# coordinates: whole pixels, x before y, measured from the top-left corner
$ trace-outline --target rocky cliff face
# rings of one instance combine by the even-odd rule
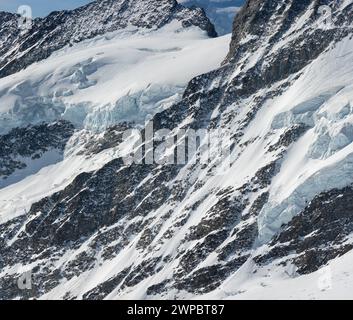
[[[215,30],[202,9],[198,8],[187,9],[173,0],[138,1],[130,0],[104,0],[96,1],[75,10],[69,11],[53,12],[48,17],[34,19],[31,29],[22,31],[17,28],[19,16],[12,14],[0,12],[0,51],[1,55],[0,62],[0,78],[12,74],[34,63],[49,57],[53,52],[62,48],[96,36],[128,27],[147,28],[159,28],[174,20],[179,21],[186,27],[194,25],[206,31],[209,36],[217,36]]]
[[[30,170],[27,174],[35,173],[36,168],[28,168],[27,160],[36,161],[40,160],[49,152],[57,151],[62,157],[66,144],[74,132],[74,127],[71,123],[63,121],[59,121],[51,124],[43,124],[35,126],[30,126],[23,128],[14,128],[7,134],[0,136],[0,144],[1,148],[0,157],[0,186],[3,187],[6,185],[13,183],[21,179],[21,175],[13,180],[11,179],[18,169],[22,172],[26,169]],[[37,169],[39,170],[45,164],[41,164]]]
[[[189,7],[194,6],[201,7],[205,9],[207,15],[215,26],[217,33],[221,35],[227,34],[232,32],[232,26],[235,16],[245,2],[244,0],[179,0],[179,3]]]
[[[5,220],[1,223],[0,274],[2,285],[1,298],[21,298],[110,299],[119,297],[150,298],[186,298],[206,294],[210,297],[236,297],[247,292],[238,289],[240,283],[244,289],[249,283],[261,290],[267,277],[274,273],[278,277],[295,279],[318,270],[331,260],[351,251],[352,213],[351,206],[353,138],[352,109],[352,42],[353,1],[326,2],[290,0],[285,2],[248,0],[235,21],[230,51],[221,68],[195,78],[190,82],[181,100],[153,117],[154,132],[163,129],[171,129],[166,138],[180,139],[187,134],[180,129],[220,129],[223,136],[229,136],[230,166],[225,166],[225,159],[219,156],[219,145],[211,146],[209,152],[214,155],[206,164],[196,160],[181,164],[128,164],[122,159],[126,151],[132,152],[122,138],[124,129],[132,124],[111,128],[105,135],[89,133],[88,144],[81,141],[75,147],[90,160],[108,150],[114,150],[114,155],[97,169],[79,174],[64,187],[34,203],[27,212]],[[24,271],[31,271],[32,286],[31,290],[19,290],[15,281]],[[151,141],[143,134],[144,149],[148,149]],[[223,170],[217,173],[214,168],[224,165]]]

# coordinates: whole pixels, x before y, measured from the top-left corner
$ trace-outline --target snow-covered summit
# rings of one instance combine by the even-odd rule
[[[18,15],[0,12],[0,78],[13,73],[46,58],[55,51],[69,45],[109,32],[123,29],[130,26],[152,29],[157,29],[173,21],[180,21],[183,27],[197,26],[206,32],[211,37],[217,36],[214,27],[206,16],[203,10],[199,8],[185,8],[174,0],[98,0],[74,10],[54,12],[47,17],[34,19],[31,30],[22,30],[18,28]]]

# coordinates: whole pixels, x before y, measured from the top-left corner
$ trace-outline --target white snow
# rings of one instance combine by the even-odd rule
[[[180,22],[173,22],[161,29],[153,31],[129,28],[94,38],[56,52],[50,58],[32,65],[25,70],[0,80],[0,133],[4,133],[14,127],[57,118],[58,116],[71,121],[76,125],[101,131],[106,127],[121,121],[144,122],[146,117],[166,108],[180,99],[187,83],[194,77],[219,67],[227,53],[230,35],[214,39],[208,38],[206,34],[197,27],[181,28]]]
[[[285,94],[271,104],[268,110],[258,115],[259,119],[266,119],[267,127],[272,120],[272,128],[288,127],[297,123],[305,123],[312,127],[299,141],[293,145],[283,162],[280,173],[276,176],[271,185],[269,202],[265,207],[259,218],[260,238],[264,241],[268,240],[278,229],[284,223],[289,222],[294,215],[298,213],[319,193],[335,188],[341,188],[353,182],[353,166],[352,162],[353,142],[350,130],[353,120],[351,106],[353,99],[353,88],[352,83],[353,67],[351,63],[353,56],[353,44],[351,39],[346,38],[334,48],[311,64]],[[335,78],[334,83],[329,79]]]
[[[43,153],[39,159],[26,158],[18,156],[12,160],[19,161],[27,166],[20,170],[18,169],[5,179],[4,178],[0,179],[0,189],[15,183],[19,182],[27,176],[37,173],[42,168],[59,162],[63,160],[62,152],[56,149]]]
[[[84,156],[72,155],[55,164],[45,163],[38,172],[31,174],[27,172],[20,173],[20,171],[16,173],[21,175],[22,179],[1,189],[0,190],[0,222],[3,223],[11,219],[28,212],[32,204],[43,198],[63,189],[72,182],[77,175],[83,172],[88,172],[96,170],[115,157],[114,151],[108,150],[95,156],[88,158]]]
[[[349,300],[353,299],[353,294],[352,290],[353,282],[353,275],[351,268],[353,261],[353,253],[350,252],[343,256],[335,259],[327,265],[315,272],[307,275],[299,276],[295,276],[295,269],[287,269],[270,266],[266,269],[258,270],[249,262],[247,263],[232,276],[228,279],[216,290],[200,298],[205,299],[257,300]]]
[[[57,52],[49,58],[13,75],[0,79],[0,133],[5,133],[13,127],[53,120],[59,116],[72,122],[79,127],[102,131],[108,126],[124,121],[132,121],[144,123],[145,119],[180,99],[187,83],[194,77],[218,67],[226,55],[231,35],[213,39],[208,38],[204,32],[195,27],[182,29],[179,23],[174,22],[159,30],[153,31],[130,28],[95,38]],[[19,170],[9,179],[1,182],[0,201],[1,221],[5,221],[25,212],[32,203],[65,187],[81,172],[95,170],[117,156],[116,150],[108,150],[92,158],[77,156],[76,146],[71,146],[71,152],[63,159],[49,155],[35,161],[28,161],[26,170]],[[77,134],[75,138],[82,139],[83,135]]]

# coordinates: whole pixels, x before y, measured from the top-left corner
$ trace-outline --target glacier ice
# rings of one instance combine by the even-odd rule
[[[94,130],[101,130],[120,121],[144,123],[145,118],[168,107],[172,103],[179,100],[189,80],[200,74],[217,68],[225,57],[230,39],[229,35],[213,39],[208,38],[203,31],[195,27],[181,29],[181,24],[174,22],[158,30],[121,30],[59,50],[46,60],[39,62],[16,74],[0,79],[0,133],[5,133],[14,127],[51,121],[61,118],[71,121],[79,128],[85,127]]]

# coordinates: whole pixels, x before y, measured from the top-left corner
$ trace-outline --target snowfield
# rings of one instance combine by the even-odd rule
[[[94,38],[56,52],[49,58],[13,75],[0,79],[0,133],[4,133],[15,127],[63,118],[72,122],[77,126],[100,131],[114,124],[125,121],[144,123],[145,119],[166,108],[180,99],[187,83],[194,77],[219,67],[227,53],[230,40],[230,35],[212,39],[208,38],[207,34],[196,27],[182,28],[179,22],[173,22],[162,28],[154,31],[129,28]]]
[[[313,273],[299,277],[294,276],[293,270],[286,270],[271,265],[271,270],[267,269],[262,269],[258,273],[254,273],[253,266],[248,263],[241,268],[235,275],[231,277],[219,288],[213,292],[202,297],[202,299],[257,300],[351,300],[352,296],[353,276],[351,271],[351,267],[353,262],[353,254],[350,252],[342,257],[332,260],[328,265]]]

